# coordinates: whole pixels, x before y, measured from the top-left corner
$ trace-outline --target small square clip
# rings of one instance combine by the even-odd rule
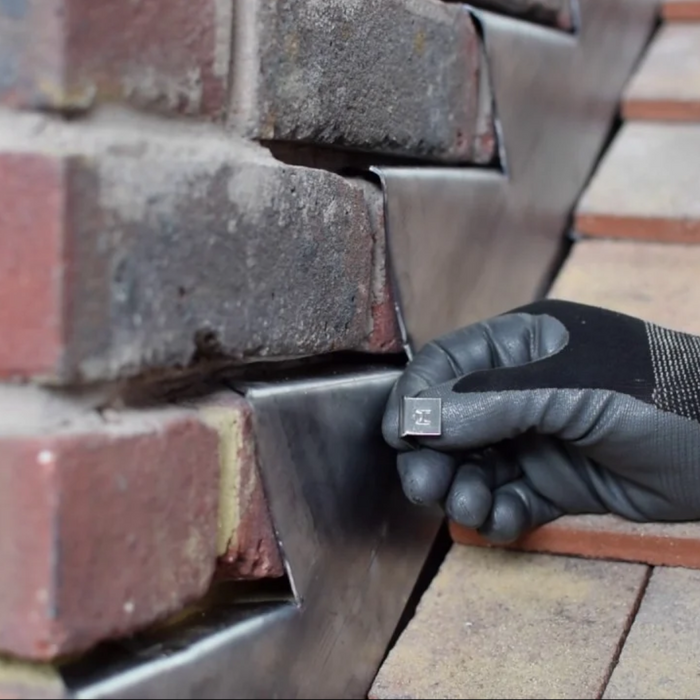
[[[404,397],[401,405],[400,420],[400,437],[417,436],[440,436],[442,431],[441,418],[442,403],[440,398],[422,398]]]

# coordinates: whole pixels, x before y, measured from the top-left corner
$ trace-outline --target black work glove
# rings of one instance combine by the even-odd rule
[[[425,346],[408,366],[392,391],[383,421],[383,435],[399,451],[398,466],[405,493],[414,503],[442,504],[449,518],[496,542],[509,543],[531,529],[566,514],[611,512],[634,521],[700,520],[700,338],[666,329],[620,313],[580,304],[554,300],[534,303],[444,336]],[[399,409],[401,396],[442,398],[442,436],[413,438],[410,443],[399,437]]]

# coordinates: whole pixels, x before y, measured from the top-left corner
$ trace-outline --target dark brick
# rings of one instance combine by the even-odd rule
[[[495,154],[495,138],[483,138],[480,128],[493,133],[493,121],[490,117],[490,100],[480,99],[480,82],[483,78],[479,40],[469,13],[463,7],[430,0],[239,0],[237,7],[237,52],[234,58],[233,122],[245,135],[262,140],[291,141],[447,162],[489,162]],[[481,111],[489,111],[486,120]]]
[[[116,0],[5,0],[0,7],[0,101],[13,106],[67,110],[83,110],[101,101],[127,101],[141,108],[197,115],[220,116],[226,104],[232,28],[232,0],[150,0],[143,2]]]
[[[219,482],[218,441],[215,432],[199,421],[195,412],[177,409],[87,415],[60,428],[28,434],[1,433],[0,442],[0,588],[0,650],[23,657],[43,660],[85,649],[101,640],[126,634],[182,608],[206,593],[215,569]]]
[[[167,124],[121,114],[89,123],[58,123],[44,116],[0,114],[0,179],[15,184],[0,191],[0,239],[12,254],[1,263],[10,270],[0,281],[5,336],[18,351],[0,353],[0,376],[33,376],[60,382],[133,375],[151,369],[182,367],[198,359],[225,358],[241,361],[300,356],[366,348],[372,333],[373,231],[364,190],[352,182],[325,171],[279,164],[261,148],[241,143],[210,128]],[[25,290],[30,290],[37,305],[32,324],[23,321],[27,303]]]

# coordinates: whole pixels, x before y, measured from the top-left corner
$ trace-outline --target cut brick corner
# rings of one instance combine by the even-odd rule
[[[217,549],[218,562],[216,579],[243,580],[256,580],[264,578],[278,578],[285,575],[285,568],[267,499],[258,461],[252,409],[244,397],[231,390],[221,390],[199,401],[196,405],[202,420],[216,432],[219,438],[221,471]]]

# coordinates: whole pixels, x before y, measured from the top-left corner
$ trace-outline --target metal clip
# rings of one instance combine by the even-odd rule
[[[400,434],[402,438],[410,436],[432,436],[436,437],[442,435],[442,403],[440,398],[424,398],[404,397],[401,405],[400,418]]]

